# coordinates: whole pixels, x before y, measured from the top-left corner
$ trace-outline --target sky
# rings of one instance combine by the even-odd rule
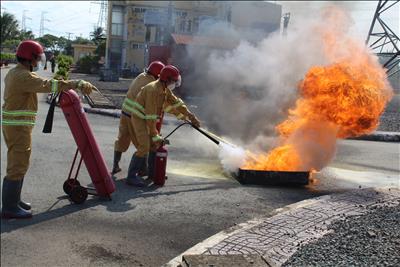
[[[77,36],[88,37],[97,23],[100,10],[100,5],[98,1],[82,1],[5,1],[1,0],[1,12],[6,11],[15,15],[21,24],[23,12],[26,9],[26,16],[32,19],[26,21],[27,28],[32,30],[36,36],[38,36],[42,11],[47,12],[44,17],[51,21],[45,21],[45,28],[48,28],[45,32],[58,36],[63,36],[68,37],[67,32],[73,32],[72,38]],[[333,3],[343,7],[350,11],[354,21],[354,32],[361,38],[366,38],[377,3],[377,1],[268,1],[283,5],[282,12],[291,12],[291,17],[289,26],[302,16],[312,16],[316,10],[325,5]],[[400,4],[397,5],[384,14],[384,18],[395,31],[399,32],[400,24],[399,20],[400,8]]]
[[[50,21],[45,21],[44,27],[48,29],[44,31],[44,34],[52,34],[58,36],[68,37],[67,32],[72,32],[71,39],[81,36],[87,38],[89,37],[95,25],[97,25],[100,9],[100,4],[93,4],[97,1],[7,1],[1,0],[1,12],[7,11],[6,12],[14,14],[21,26],[23,11],[26,10],[26,16],[32,19],[26,19],[26,26],[28,30],[32,30],[35,36],[39,36],[39,32],[41,19],[41,12],[48,12],[43,15]]]
[[[343,8],[349,11],[354,23],[352,31],[354,35],[362,39],[367,39],[368,34],[378,1],[269,1],[282,5],[282,13],[290,12],[291,14],[289,25],[295,23],[297,19],[299,19],[304,16],[312,16],[322,7],[329,5],[335,5]],[[382,13],[381,17],[395,33],[399,34],[400,30],[400,3]],[[380,30],[379,27],[374,30]],[[386,4],[386,7],[391,4]]]

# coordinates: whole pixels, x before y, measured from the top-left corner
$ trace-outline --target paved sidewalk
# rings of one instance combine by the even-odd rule
[[[363,215],[373,207],[392,207],[400,205],[400,188],[369,188],[349,191],[345,193],[333,194],[299,202],[277,210],[277,215],[267,218],[256,219],[219,233],[202,242],[183,253],[169,262],[164,266],[202,266],[191,263],[205,261],[212,265],[220,256],[224,256],[224,262],[214,266],[222,267],[229,263],[229,255],[236,255],[234,260],[237,261],[237,255],[247,258],[248,265],[244,264],[240,266],[281,266],[301,247],[320,238],[329,232],[329,227],[334,221],[341,220],[354,215]],[[261,256],[263,263],[258,260]]]

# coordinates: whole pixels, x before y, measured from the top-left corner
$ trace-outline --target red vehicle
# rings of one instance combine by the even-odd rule
[[[111,195],[115,190],[115,185],[95,138],[92,131],[88,120],[80,101],[78,94],[73,89],[60,94],[60,106],[64,114],[70,129],[77,145],[77,149],[74,158],[69,174],[68,178],[64,183],[63,190],[68,194],[72,201],[79,204],[84,202],[89,194],[96,195],[110,199],[111,199]],[[94,189],[81,186],[77,178],[82,161],[84,161],[85,164],[94,186]],[[78,151],[81,156],[74,178],[71,175],[78,156]]]

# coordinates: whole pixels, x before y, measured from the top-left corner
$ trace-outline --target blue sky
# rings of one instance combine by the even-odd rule
[[[46,34],[52,34],[58,36],[63,36],[68,37],[67,32],[73,32],[72,39],[77,36],[88,37],[94,27],[97,23],[100,10],[100,5],[91,3],[96,1],[5,1],[1,0],[1,12],[5,11],[14,14],[21,25],[23,11],[26,10],[26,16],[32,19],[26,21],[27,30],[32,30],[35,36],[39,36],[40,23],[42,11],[47,12],[44,17],[49,20],[51,21],[45,21],[44,27],[48,29],[43,32]]]

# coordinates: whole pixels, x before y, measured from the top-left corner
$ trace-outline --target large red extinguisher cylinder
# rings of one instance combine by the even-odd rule
[[[162,145],[156,150],[155,166],[154,168],[155,170],[153,182],[157,185],[162,186],[165,184],[166,177],[166,173],[167,161],[168,152],[165,146],[166,145]]]

